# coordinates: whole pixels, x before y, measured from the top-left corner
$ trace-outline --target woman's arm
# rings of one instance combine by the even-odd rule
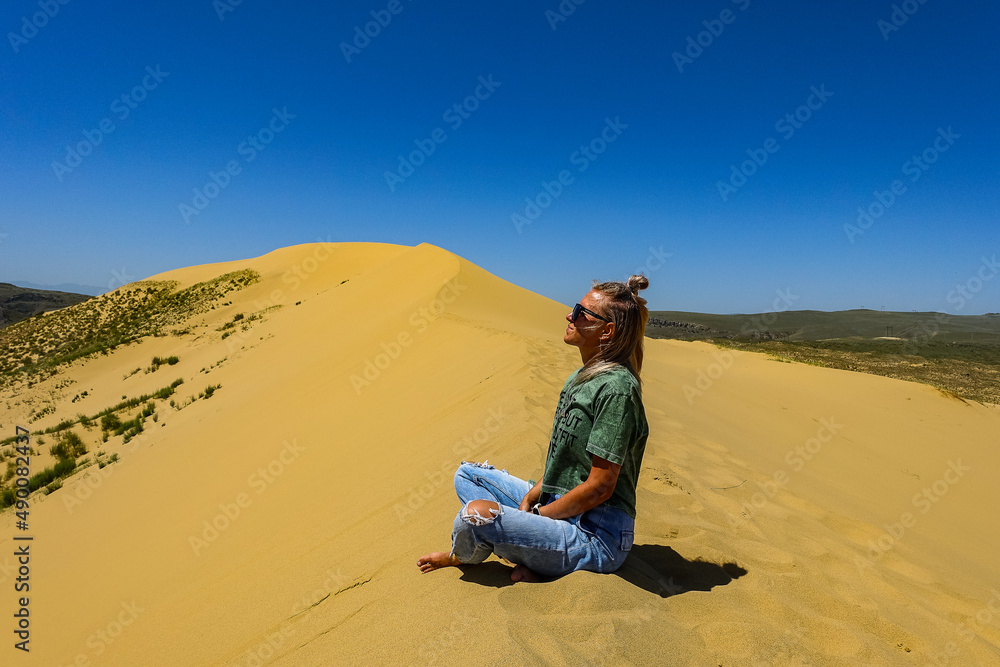
[[[539,513],[543,516],[555,519],[562,519],[576,516],[593,508],[610,498],[614,491],[621,466],[592,454],[592,468],[586,480],[556,500],[540,508]],[[532,493],[536,489],[532,489],[526,497]],[[541,482],[535,487],[539,489]]]

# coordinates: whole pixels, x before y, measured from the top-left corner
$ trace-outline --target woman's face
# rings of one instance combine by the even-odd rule
[[[565,316],[568,323],[564,336],[564,343],[580,347],[582,351],[594,350],[599,350],[601,335],[614,325],[606,323],[584,312],[580,314],[575,322],[571,321],[572,311]],[[603,314],[603,295],[598,292],[590,291],[578,302],[583,306],[595,312]]]

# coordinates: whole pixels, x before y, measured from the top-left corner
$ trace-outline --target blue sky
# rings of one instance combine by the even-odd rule
[[[0,8],[0,280],[109,286],[183,266],[257,256],[284,246],[316,240],[439,245],[518,285],[571,305],[587,292],[591,279],[622,279],[643,265],[652,285],[645,294],[652,309],[729,313],[769,311],[784,293],[783,308],[833,310],[862,307],[974,314],[1000,311],[997,164],[1000,5],[983,1],[836,2],[730,0],[678,3],[543,2],[537,3],[389,1],[339,3],[185,0],[160,5],[13,0]]]

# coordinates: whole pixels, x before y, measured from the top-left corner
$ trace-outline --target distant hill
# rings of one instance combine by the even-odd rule
[[[646,333],[648,337],[691,340],[745,337],[760,340],[780,340],[799,341],[850,338],[870,338],[889,337],[925,340],[931,338],[941,341],[1000,341],[1000,312],[974,316],[927,312],[901,312],[858,309],[832,312],[809,310],[768,313],[722,315],[675,311],[651,311]]]
[[[36,290],[65,292],[93,296],[97,296],[110,291],[110,287],[101,287],[72,283],[48,284],[41,284],[17,280],[12,280],[11,282],[14,286]],[[123,283],[129,281],[126,279],[121,281]]]
[[[38,313],[56,310],[91,299],[89,295],[66,292],[33,289],[20,287],[7,283],[0,283],[0,328],[4,327],[30,317]]]

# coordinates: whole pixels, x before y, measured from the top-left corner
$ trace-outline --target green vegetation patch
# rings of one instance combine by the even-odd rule
[[[76,467],[76,462],[72,459],[62,459],[53,466],[47,468],[29,478],[29,493],[45,487],[51,492],[61,487],[61,481],[58,481],[72,474]],[[5,488],[0,493],[0,510],[12,505],[16,502],[15,488]]]
[[[209,385],[204,391],[199,393],[199,398],[203,398],[207,399],[212,397],[217,389],[221,388],[221,384],[217,385]]]
[[[57,367],[79,358],[108,353],[120,346],[136,342],[148,336],[166,335],[195,315],[209,311],[225,296],[260,281],[258,272],[247,269],[230,273],[178,290],[176,281],[143,281],[132,283],[112,292],[40,317],[32,317],[0,330],[0,385],[25,377],[42,379],[52,374]]]
[[[918,343],[911,341],[871,339],[840,339],[820,341],[787,341],[735,339],[711,339],[715,345],[744,351],[761,352],[786,360],[919,382],[930,385],[948,394],[985,403],[1000,404],[1000,345],[992,343],[948,342],[935,340]]]
[[[64,432],[56,443],[50,447],[50,453],[58,459],[62,460],[74,458],[84,455],[87,451],[85,444],[80,436],[71,430]]]
[[[155,355],[152,360],[150,366],[146,368],[146,373],[150,373],[154,372],[164,365],[174,365],[179,362],[179,358],[176,356],[172,356],[164,358]]]

